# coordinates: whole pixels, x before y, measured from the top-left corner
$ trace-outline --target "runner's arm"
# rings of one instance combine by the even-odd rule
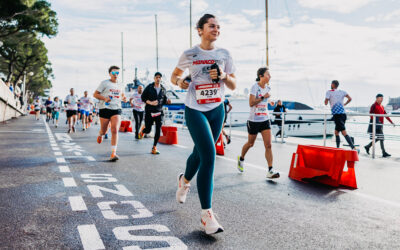
[[[252,107],[258,104],[264,100],[260,98],[256,98],[255,95],[250,94],[249,100],[249,104],[251,108]]]
[[[180,87],[182,89],[187,89],[189,87],[189,83],[182,78],[184,71],[176,67],[173,72],[171,76],[171,83],[175,85]]]
[[[347,99],[347,100],[345,104],[343,105],[345,106],[351,102],[352,100],[352,99],[348,94],[345,96]]]
[[[103,100],[103,101],[107,102],[111,101],[111,99],[107,97],[102,96],[100,92],[96,90],[93,95],[93,97],[99,100]]]

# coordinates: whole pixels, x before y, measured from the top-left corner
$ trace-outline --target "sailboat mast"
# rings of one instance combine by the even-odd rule
[[[268,31],[269,33],[268,28],[268,0],[266,0],[265,3],[266,11],[265,9],[266,17],[266,64],[268,68],[269,66],[269,48]]]
[[[121,32],[121,69],[122,83],[124,83],[124,52],[123,37],[123,32]]]
[[[155,24],[156,40],[156,67],[158,73],[159,70],[159,63],[158,48],[158,34],[157,19],[157,15],[155,15]]]
[[[190,0],[190,49],[192,46],[192,0]]]

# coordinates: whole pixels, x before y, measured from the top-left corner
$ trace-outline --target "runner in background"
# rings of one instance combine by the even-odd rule
[[[339,83],[337,80],[333,80],[331,84],[331,90],[327,91],[324,104],[327,105],[330,103],[332,115],[333,115],[333,119],[335,123],[335,131],[334,131],[336,139],[336,145],[338,149],[340,146],[340,138],[339,133],[341,132],[345,138],[352,150],[356,150],[352,140],[346,131],[345,125],[347,118],[344,107],[351,102],[352,99],[345,90],[338,90]],[[344,103],[345,96],[347,99],[346,103]]]
[[[161,153],[156,148],[161,132],[163,113],[162,107],[166,104],[170,104],[172,102],[167,99],[165,87],[161,83],[162,74],[160,72],[156,72],[154,76],[154,82],[148,85],[144,90],[141,96],[142,101],[146,104],[145,107],[145,125],[141,130],[139,134],[139,138],[143,138],[143,134],[150,134],[153,123],[156,123],[156,128],[153,145],[151,152],[153,154],[157,154]]]
[[[33,104],[34,106],[35,116],[36,120],[39,120],[40,114],[41,109],[42,105],[39,98],[36,98]]]
[[[224,103],[224,112],[225,110],[224,122],[222,128],[222,132],[223,134],[226,138],[227,144],[230,144],[231,141],[231,137],[226,133],[224,129],[228,115],[228,114],[232,109],[233,108],[231,104],[230,103],[228,98],[225,98]]]
[[[208,14],[204,14],[200,19],[197,24],[198,33],[201,38],[201,44],[184,51],[179,60],[178,64],[172,74],[171,78],[171,82],[183,89],[188,89],[185,104],[185,118],[187,126],[194,143],[194,148],[186,163],[186,172],[178,175],[178,188],[176,194],[177,202],[184,203],[190,186],[190,182],[197,173],[197,187],[202,210],[200,215],[203,228],[207,234],[211,234],[223,232],[223,227],[219,224],[214,215],[212,208],[213,183],[216,151],[215,144],[221,132],[224,119],[224,109],[223,102],[225,86],[232,90],[236,89],[236,78],[234,74],[235,70],[230,52],[225,49],[216,47],[214,44],[218,38],[220,33],[220,26],[218,21],[215,16]],[[191,77],[191,81],[186,80],[182,75],[187,68]]]
[[[384,117],[375,117],[376,121],[375,130],[375,142],[381,141],[380,142],[380,146],[382,151],[382,157],[386,158],[391,156],[390,154],[386,152],[384,145],[384,135],[383,131]],[[382,104],[383,100],[383,95],[381,94],[377,94],[375,103],[371,106],[370,110],[370,114],[387,114]],[[371,115],[368,130],[369,135],[370,133],[371,140],[373,140],[372,136],[373,132],[373,119],[374,119]],[[368,155],[369,154],[371,153],[369,151],[372,146],[372,142],[369,143],[369,144],[364,147]],[[391,117],[386,117],[387,120],[394,126],[395,126],[394,122],[389,118]]]
[[[275,114],[274,113],[275,118],[275,122],[277,125],[279,129],[277,133],[276,132],[275,137],[281,136],[282,132],[282,113],[286,113],[286,107],[283,105],[281,100],[279,100],[278,99],[277,104],[273,111]],[[276,114],[279,113],[281,114]]]
[[[68,125],[68,133],[75,132],[75,126],[77,118],[78,101],[78,97],[79,96],[75,95],[74,88],[71,88],[70,90],[70,94],[66,96],[66,97],[64,100],[64,104],[66,105],[66,109]]]
[[[45,103],[46,111],[46,122],[49,122],[52,116],[52,104],[53,102],[51,101],[51,97],[49,96]]]
[[[267,178],[270,179],[279,178],[281,175],[273,170],[273,159],[271,137],[271,127],[270,116],[268,110],[268,104],[274,105],[274,103],[269,101],[271,88],[269,82],[271,78],[269,71],[267,67],[258,68],[256,83],[252,87],[250,91],[249,101],[250,109],[250,115],[247,122],[248,136],[248,141],[243,145],[241,154],[238,158],[238,170],[243,173],[244,169],[244,162],[245,156],[250,148],[253,147],[258,134],[261,133],[263,139],[265,150],[265,156],[268,165]]]
[[[80,98],[80,100],[79,102],[81,107],[81,111],[82,129],[84,132],[89,126],[89,115],[91,107],[92,102],[93,104],[92,98],[88,96],[88,92],[86,91],[84,91],[84,96]]]
[[[80,99],[78,99],[77,108],[77,119],[76,123],[79,124],[79,120],[80,122],[82,117],[81,112],[81,108]]]
[[[58,127],[59,113],[61,109],[59,101],[59,98],[57,97],[55,97],[52,105],[52,111],[53,109],[52,115],[53,123],[55,123],[55,127],[57,128]]]
[[[121,121],[121,117],[122,109],[121,101],[127,101],[124,92],[124,87],[122,84],[118,83],[119,67],[115,66],[111,66],[108,71],[109,73],[110,79],[102,81],[96,90],[93,96],[100,101],[99,103],[100,123],[101,127],[96,141],[100,144],[103,139],[103,137],[107,132],[108,127],[110,123],[111,129],[111,152],[110,161],[117,161],[119,158],[117,154],[118,134],[119,129]]]
[[[143,86],[139,85],[137,89],[137,91],[133,92],[132,96],[130,97],[130,101],[131,105],[133,108],[133,115],[135,122],[135,139],[142,139],[140,138],[139,137],[139,131],[143,120],[144,108],[145,104],[142,100],[141,96],[143,92]]]

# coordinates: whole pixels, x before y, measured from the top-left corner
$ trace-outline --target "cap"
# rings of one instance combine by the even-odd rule
[[[154,77],[158,75],[161,77],[162,77],[162,74],[160,72],[156,72],[154,75]]]

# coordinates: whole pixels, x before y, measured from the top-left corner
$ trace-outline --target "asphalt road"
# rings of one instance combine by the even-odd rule
[[[186,204],[176,204],[175,197],[177,173],[184,171],[185,163],[193,145],[187,130],[179,130],[179,146],[159,145],[160,155],[151,155],[152,138],[135,141],[133,134],[121,133],[118,148],[120,159],[117,163],[108,162],[111,140],[105,140],[100,146],[96,142],[98,127],[94,126],[85,132],[78,129],[75,134],[66,134],[65,117],[61,116],[60,127],[48,126],[43,120],[35,121],[32,115],[0,124],[0,249],[118,249],[161,248],[170,246],[175,249],[400,249],[400,194],[399,189],[400,163],[393,160],[371,159],[362,156],[356,167],[358,190],[332,188],[317,184],[301,183],[287,178],[292,153],[296,150],[296,145],[273,143],[274,167],[281,172],[282,177],[274,182],[266,180],[264,149],[261,141],[257,141],[246,157],[245,173],[239,174],[236,168],[236,160],[245,138],[235,137],[227,148],[223,157],[218,156],[216,162],[213,207],[225,229],[225,233],[209,236],[200,231],[200,207],[194,179]]]

